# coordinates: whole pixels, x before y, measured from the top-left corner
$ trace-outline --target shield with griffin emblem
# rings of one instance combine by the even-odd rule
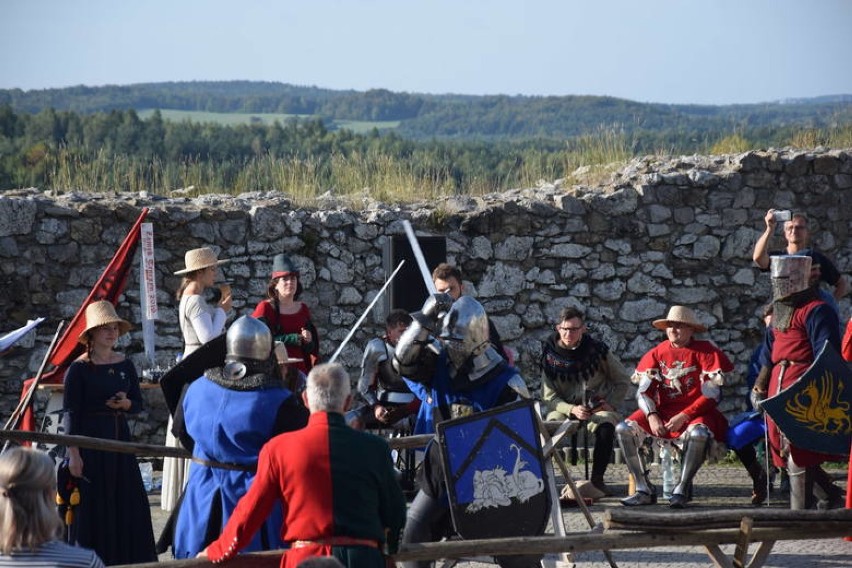
[[[534,404],[530,401],[522,401],[472,415],[439,423],[437,427],[441,448],[453,522],[457,532],[465,539],[541,535],[544,531],[548,521],[551,503]]]
[[[817,452],[836,455],[847,455],[852,441],[852,418],[849,411],[852,406],[852,371],[831,345],[826,341],[812,365],[796,382],[775,396],[767,399],[761,405],[793,445]]]

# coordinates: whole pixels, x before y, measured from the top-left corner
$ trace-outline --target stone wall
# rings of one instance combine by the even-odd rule
[[[6,420],[17,399],[22,378],[35,374],[59,320],[73,315],[143,207],[151,208],[148,220],[154,224],[158,297],[161,317],[157,324],[157,359],[165,366],[181,348],[174,297],[185,250],[210,244],[220,250],[220,258],[234,259],[222,271],[233,287],[235,314],[249,313],[264,294],[274,253],[287,252],[300,266],[307,301],[322,338],[321,352],[329,357],[385,281],[382,251],[388,237],[403,234],[402,220],[410,219],[419,235],[446,235],[449,261],[463,267],[466,289],[482,301],[533,390],[539,387],[537,360],[543,338],[551,332],[560,309],[569,304],[584,308],[592,332],[607,341],[629,368],[663,336],[649,322],[665,315],[669,304],[689,304],[711,328],[707,335],[736,361],[739,375],[731,378],[722,406],[729,415],[739,410],[745,390],[742,377],[749,355],[762,333],[757,312],[769,297],[769,277],[752,266],[751,253],[768,207],[790,209],[809,214],[813,240],[848,275],[850,267],[850,199],[852,195],[852,151],[817,150],[812,152],[773,151],[724,156],[636,159],[600,187],[563,187],[560,182],[476,198],[460,197],[397,207],[364,200],[348,207],[327,193],[318,209],[297,208],[287,199],[273,192],[197,198],[69,193],[55,196],[29,189],[0,194],[0,310],[3,333],[24,324],[29,317],[46,316],[48,320],[2,359],[0,370],[0,415]],[[338,358],[357,377],[361,346],[382,328],[382,302]],[[152,408],[136,428],[140,437],[162,442],[165,414],[158,389],[148,393]],[[135,269],[118,309],[125,318],[140,322],[138,273]],[[145,365],[140,326],[119,344],[141,367]],[[850,315],[848,298],[840,304],[844,319]],[[774,244],[784,243],[779,231]]]

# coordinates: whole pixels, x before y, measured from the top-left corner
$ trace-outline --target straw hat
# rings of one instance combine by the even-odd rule
[[[687,307],[675,305],[670,308],[666,318],[653,321],[652,326],[661,330],[665,330],[670,323],[679,323],[687,325],[691,327],[697,332],[703,332],[707,330],[707,327],[699,322],[693,310]]]
[[[575,483],[580,499],[587,500],[596,501],[606,496],[606,494],[598,489],[588,480],[581,480]],[[575,504],[578,499],[572,490],[569,484],[565,484],[560,495],[560,501],[564,504]]]
[[[304,361],[302,358],[293,358],[289,356],[287,349],[285,344],[281,342],[275,342],[274,350],[276,359],[279,364],[289,364],[296,363]]]
[[[219,261],[217,255],[209,246],[190,250],[185,253],[185,268],[181,270],[174,272],[175,275],[182,275],[213,266],[221,265],[231,261],[227,259]]]
[[[87,333],[94,328],[111,323],[117,323],[119,326],[119,336],[127,333],[132,327],[130,323],[122,319],[118,316],[112,303],[106,300],[102,300],[91,303],[87,306],[85,312],[86,329],[78,336],[78,342],[86,345],[88,341]]]

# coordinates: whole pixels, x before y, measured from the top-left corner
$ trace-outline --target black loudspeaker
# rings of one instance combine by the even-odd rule
[[[395,277],[386,294],[388,310],[393,309],[403,309],[410,313],[420,310],[429,293],[425,284],[410,244],[405,235],[396,235],[388,239],[383,253],[386,278],[390,276],[401,260],[406,260],[403,266]],[[417,239],[425,260],[430,277],[433,269],[439,264],[446,261],[446,238],[441,236],[421,236]]]

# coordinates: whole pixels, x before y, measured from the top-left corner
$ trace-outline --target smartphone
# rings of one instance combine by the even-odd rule
[[[792,214],[790,210],[774,210],[773,215],[776,222],[783,222],[790,221],[792,217]]]

